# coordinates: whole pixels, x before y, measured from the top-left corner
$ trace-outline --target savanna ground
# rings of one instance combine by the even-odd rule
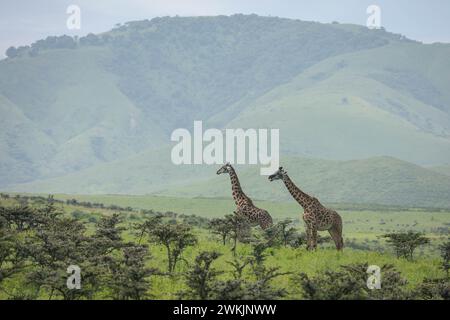
[[[221,199],[199,198],[194,199],[150,196],[85,195],[55,195],[55,208],[65,216],[82,223],[86,228],[86,232],[92,234],[102,217],[110,217],[117,213],[121,219],[120,226],[125,229],[120,233],[123,241],[148,245],[151,258],[145,260],[145,266],[163,271],[148,277],[148,286],[145,297],[156,299],[178,299],[181,293],[190,290],[186,274],[193,270],[196,257],[202,252],[216,252],[220,255],[211,262],[212,269],[220,272],[217,276],[217,281],[226,281],[232,278],[233,268],[230,262],[251,257],[254,249],[254,242],[238,242],[234,255],[230,238],[223,244],[220,236],[212,232],[208,225],[210,219],[221,218],[233,212],[234,206],[232,199]],[[295,246],[279,244],[269,246],[265,251],[264,269],[275,268],[280,275],[270,280],[270,287],[286,291],[278,297],[287,299],[303,299],[307,297],[298,281],[293,280],[296,275],[303,273],[310,279],[328,272],[337,272],[345,265],[365,264],[382,266],[391,264],[405,281],[404,290],[414,290],[425,279],[445,278],[439,246],[448,240],[450,227],[450,210],[402,208],[340,204],[330,206],[336,209],[343,217],[345,250],[337,253],[332,243],[324,241],[315,252],[307,251],[305,245],[300,244]],[[190,225],[192,234],[196,237],[197,241],[194,245],[186,246],[171,275],[167,274],[167,252],[164,245],[150,241],[149,237],[140,238],[135,230],[136,225],[145,221],[157,212],[165,213],[166,222],[171,224],[184,223]],[[431,242],[422,246],[415,251],[413,261],[396,257],[395,253],[382,236],[383,234],[408,231],[422,232]],[[304,231],[303,223],[300,219],[302,210],[295,202],[281,203],[275,202],[255,201],[255,204],[268,210],[277,222],[286,219],[292,219],[292,226],[299,233]],[[0,206],[7,208],[26,206],[37,208],[45,206],[45,197],[11,194],[0,199]],[[0,299],[12,298],[10,293],[25,283],[27,275],[25,271],[16,274],[0,283],[4,290],[0,291]],[[246,281],[255,281],[255,273],[248,267],[243,270],[242,278]],[[43,288],[35,298],[40,299],[49,299],[49,291]],[[106,289],[95,294],[92,298],[111,298]],[[257,228],[253,228],[252,232],[255,239],[264,239],[262,232]],[[325,232],[320,234],[325,237],[329,234]],[[56,294],[51,298],[62,298]],[[200,298],[192,294],[189,298]]]

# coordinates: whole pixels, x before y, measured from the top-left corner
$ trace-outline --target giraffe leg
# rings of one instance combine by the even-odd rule
[[[306,236],[307,250],[310,250],[311,246],[311,242],[312,236],[311,231],[311,227],[307,225],[306,228]]]
[[[307,228],[306,232],[307,238],[307,249],[310,250],[315,250],[317,243],[317,231],[312,225],[308,225]]]
[[[317,246],[317,229],[313,227],[311,233],[312,233],[311,242],[311,250],[315,250]]]
[[[340,225],[334,225],[328,230],[335,244],[336,248],[338,251],[342,250],[343,246],[342,230],[342,226]]]

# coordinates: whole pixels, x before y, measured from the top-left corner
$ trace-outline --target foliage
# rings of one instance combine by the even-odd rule
[[[430,242],[429,238],[425,237],[422,233],[418,232],[409,231],[405,233],[389,233],[382,236],[387,239],[386,242],[393,246],[396,254],[398,258],[402,257],[413,261],[413,256],[414,250],[418,247],[422,245],[428,244]]]
[[[447,277],[449,277],[450,263],[450,240],[440,246],[442,261],[442,266],[444,270],[446,273]]]
[[[229,225],[231,230],[231,237],[233,245],[231,250],[234,256],[236,253],[238,240],[242,242],[248,242],[251,237],[251,228],[249,222],[245,216],[237,214],[227,215],[225,217],[226,222],[225,223]]]
[[[223,245],[225,245],[227,239],[232,232],[233,230],[233,224],[230,224],[231,220],[226,218],[224,219],[219,218],[215,218],[210,221],[209,226],[213,233],[220,235]]]
[[[182,296],[186,296],[190,298],[204,300],[208,299],[212,297],[214,281],[215,283],[217,276],[223,272],[211,268],[211,264],[220,256],[220,253],[213,251],[211,252],[202,252],[196,257],[194,265],[191,269],[185,276],[186,280],[186,284],[189,288],[189,290],[181,293]]]
[[[5,53],[8,58],[14,58],[18,56],[18,50],[16,48],[12,46],[7,49]]]
[[[281,289],[275,288],[271,285],[271,281],[276,278],[281,276],[290,274],[290,272],[278,272],[282,267],[268,267],[264,264],[268,253],[265,252],[268,247],[266,243],[260,243],[253,246],[252,254],[250,258],[250,263],[254,275],[256,279],[256,281],[248,285],[248,298],[251,299],[261,300],[268,299],[275,299],[283,297],[287,294],[286,288]]]
[[[167,158],[167,133],[178,127],[189,127],[194,119],[211,119],[217,128],[229,123],[249,128],[286,120],[284,137],[302,137],[306,143],[298,143],[297,139],[284,139],[282,143],[287,152],[295,156],[307,153],[317,157],[358,158],[387,152],[396,157],[422,163],[442,162],[448,158],[447,127],[440,112],[448,113],[449,104],[446,57],[446,47],[415,43],[384,31],[375,31],[357,27],[323,24],[271,17],[233,15],[229,17],[160,18],[130,23],[105,33],[80,38],[79,44],[69,36],[45,38],[27,47],[8,50],[15,58],[2,60],[0,64],[1,105],[3,109],[0,182],[2,187],[14,185],[16,189],[39,192],[54,190],[59,192],[140,194],[163,190],[181,195],[222,196],[229,190],[209,181],[173,191],[169,186],[207,177],[200,173],[210,169],[188,170],[170,168],[160,160]],[[412,206],[448,206],[449,179],[430,170],[390,158],[372,158],[359,161],[328,161],[293,159],[290,170],[315,194],[325,194],[327,201],[383,202]],[[257,187],[254,194],[258,199],[287,200],[286,191]],[[314,134],[318,118],[323,125],[322,139]],[[361,101],[367,101],[367,117],[360,118]],[[272,105],[283,105],[283,112],[272,113]],[[380,191],[386,184],[390,186],[390,198]],[[366,135],[375,141],[367,145]],[[412,182],[405,189],[404,178]],[[405,48],[414,53],[405,57]],[[357,86],[353,85],[355,77],[359,79]],[[434,105],[443,110],[434,112]],[[386,141],[393,145],[386,149]]]
[[[366,282],[368,275],[367,273],[368,263],[362,264],[353,264],[341,266],[341,270],[327,270],[311,278],[311,277],[304,273],[297,274],[293,278],[293,283],[300,287],[305,298],[313,300],[343,300],[384,299],[407,299],[409,296],[405,288],[406,282],[392,265],[384,265],[381,269],[382,278],[381,289],[369,289]]]
[[[450,279],[446,278],[437,278],[431,279],[429,278],[425,278],[422,283],[417,286],[414,291],[415,297],[419,299],[432,300],[450,300]]]
[[[159,212],[152,210],[129,210],[127,202],[122,204],[123,211],[116,212],[111,206],[95,199],[96,207],[89,208],[79,204],[85,201],[68,202],[52,198],[0,194],[0,225],[0,299],[164,299],[177,297],[203,299],[448,299],[448,280],[445,276],[447,244],[443,238],[434,238],[424,255],[413,260],[397,259],[389,253],[375,252],[369,247],[363,250],[346,249],[339,254],[323,245],[315,252],[309,252],[300,247],[285,244],[283,236],[279,233],[269,242],[261,230],[237,223],[239,219],[232,215],[224,219],[234,226],[226,240],[232,240],[243,228],[243,235],[235,239],[240,245],[230,252],[229,244],[212,240],[212,231],[203,220],[191,217],[171,211]],[[377,222],[383,217],[383,228],[394,226],[403,213],[407,222],[417,219],[423,228],[428,225],[434,226],[446,221],[445,215],[435,212],[427,214],[427,220],[420,220],[418,214],[409,212],[369,213],[376,216],[369,220],[369,214],[357,212],[349,216],[347,230],[357,230],[351,220],[361,219],[360,225]],[[381,265],[381,289],[369,290],[366,285],[368,263]],[[77,265],[81,268],[82,289],[69,290],[66,285],[68,265]],[[168,251],[164,241],[168,240],[170,251],[179,253],[171,255],[177,266],[169,274],[158,271],[162,263],[168,263]],[[357,232],[347,234],[352,240],[371,244],[375,237],[355,239]],[[195,240],[192,246],[179,239],[183,235]],[[196,227],[186,225],[186,220],[195,223]],[[385,243],[377,243],[381,252]],[[440,246],[442,259],[437,259]]]
[[[191,231],[191,227],[188,225],[180,223],[169,224],[156,220],[151,220],[146,222],[146,227],[145,231],[152,242],[164,245],[167,251],[168,269],[168,273],[173,273],[177,263],[180,259],[183,252],[187,247],[195,245],[197,243],[197,239]]]
[[[25,263],[25,256],[22,254],[24,249],[23,244],[16,231],[12,229],[8,224],[8,219],[2,215],[7,211],[3,209],[0,213],[0,286],[2,281],[20,271],[24,267]]]
[[[150,287],[150,283],[147,277],[160,272],[156,269],[146,267],[146,258],[148,255],[148,247],[141,245],[128,244],[123,247],[123,257],[113,260],[110,267],[111,271],[111,276],[108,284],[111,289],[111,292],[113,299],[120,300],[127,300],[129,299],[138,300],[149,298],[147,293]]]
[[[155,273],[156,269],[149,268],[144,265],[148,259],[147,250],[145,246],[123,243],[122,234],[124,228],[119,226],[121,220],[117,214],[102,217],[96,225],[93,233],[89,235],[83,223],[74,219],[64,216],[55,206],[51,196],[43,208],[20,207],[0,207],[0,244],[1,250],[0,259],[0,288],[12,299],[27,299],[41,297],[70,300],[75,299],[91,299],[108,287],[114,299],[140,299],[146,297],[149,286],[147,277]],[[82,285],[80,289],[69,289],[65,283],[68,277],[67,268],[72,265],[80,266]],[[3,280],[23,273],[22,282],[12,290],[1,287]]]
[[[282,243],[285,247],[298,236],[295,228],[291,226],[292,222],[293,222],[292,219],[286,219],[277,223],[276,227],[279,229],[279,235],[282,242]]]

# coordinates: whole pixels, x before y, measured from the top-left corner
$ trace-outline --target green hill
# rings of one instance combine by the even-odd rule
[[[78,40],[68,37],[50,37],[18,49],[8,58],[0,61],[0,188],[4,190],[92,193],[148,193],[152,192],[183,193],[183,189],[171,189],[188,184],[199,185],[198,193],[203,194],[201,184],[215,170],[210,167],[176,167],[170,163],[170,133],[177,127],[191,128],[194,120],[204,120],[205,126],[221,128],[280,128],[281,155],[294,159],[306,157],[328,159],[327,166],[352,164],[343,160],[390,156],[409,162],[428,166],[448,163],[450,149],[450,44],[425,45],[382,30],[370,30],[362,26],[319,23],[252,15],[234,15],[213,17],[168,17],[127,23],[103,34],[89,35]],[[366,175],[384,179],[369,160],[363,176],[356,176],[351,168],[332,184],[332,193],[324,182],[311,184],[311,191],[320,193],[331,200],[437,205],[446,204],[447,177],[405,162],[400,166],[409,168],[401,171],[395,161],[385,165],[400,173],[392,172],[390,184],[396,186],[393,200],[388,192],[372,194],[375,189],[365,189]],[[256,196],[281,199],[284,195],[262,190]],[[353,182],[341,192],[334,186],[344,180]],[[361,190],[361,195],[348,196],[355,188]],[[427,194],[430,196],[406,197],[407,194]],[[416,177],[408,183],[403,182],[407,177]],[[318,164],[307,164],[313,169]]]
[[[410,207],[450,207],[450,177],[432,171],[411,163],[388,157],[378,157],[359,160],[343,161],[290,157],[284,157],[281,163],[301,189],[327,203],[352,203],[392,205]],[[219,166],[175,166],[164,158],[164,151],[154,153],[145,153],[135,157],[87,169],[61,177],[12,186],[8,190],[22,192],[42,192],[76,194],[150,194],[180,197],[189,197],[230,198],[230,182],[227,176],[214,174]],[[291,197],[281,182],[269,182],[266,176],[259,175],[259,166],[236,166],[244,190],[251,198],[262,200],[291,201]]]
[[[287,170],[290,176],[303,191],[315,196],[324,202],[333,203],[355,203],[397,205],[401,206],[450,207],[450,201],[450,178],[413,164],[389,157],[379,157],[360,160],[337,161],[303,158],[285,158],[282,162],[283,167]],[[258,175],[258,168],[238,168],[242,187],[247,194],[255,199],[274,200],[293,200],[282,182],[269,182],[267,177]],[[158,194],[167,195],[193,197],[230,197],[230,182],[227,176],[216,176],[207,181],[190,184],[180,187],[162,191]]]
[[[432,107],[426,101],[433,99],[433,89],[426,93],[426,88],[422,88],[423,93],[419,100],[413,86],[400,89],[401,84],[396,83],[389,87],[388,82],[417,82],[417,86],[426,86],[427,81],[416,81],[431,69],[421,70],[424,64],[416,64],[416,60],[425,60],[430,56],[438,56],[441,50],[439,46],[418,46],[414,44],[396,44],[330,58],[306,70],[288,83],[277,87],[262,96],[240,108],[239,113],[225,126],[257,128],[264,127],[280,128],[281,148],[286,153],[337,159],[363,158],[378,155],[389,155],[417,163],[425,164],[431,161],[438,163],[446,162],[450,155],[450,116],[447,109],[450,104],[450,98],[447,93],[442,95],[442,108]],[[448,74],[438,70],[430,73],[429,80],[437,83],[443,79],[450,81]],[[442,63],[441,67],[450,71],[449,58],[437,57]],[[411,54],[405,56],[405,52],[414,52],[415,56]],[[450,57],[450,48],[444,49]],[[406,77],[399,81],[396,77]],[[368,63],[375,57],[374,62]],[[407,65],[409,69],[402,69]]]
[[[49,177],[79,170],[100,163],[106,162],[135,153],[143,148],[150,148],[155,145],[159,145],[164,141],[162,131],[153,119],[142,119],[142,112],[119,90],[116,79],[101,66],[101,61],[107,60],[110,54],[109,50],[100,48],[84,48],[80,50],[70,50],[66,49],[50,50],[35,57],[24,57],[0,61],[0,108],[8,108],[2,115],[2,120],[8,125],[0,130],[1,148],[2,183],[27,181],[42,176]],[[27,175],[22,172],[29,172],[30,165],[35,170]],[[5,157],[12,157],[12,161],[6,161]],[[25,144],[21,139],[27,140]]]
[[[443,174],[449,176],[450,176],[450,165],[440,165],[442,166],[438,166],[430,167],[429,169],[438,173]]]

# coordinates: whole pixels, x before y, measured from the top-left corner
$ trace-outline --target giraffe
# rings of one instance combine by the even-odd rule
[[[232,195],[235,202],[237,209],[233,212],[236,214],[241,214],[245,216],[252,225],[259,225],[262,229],[266,229],[273,225],[272,218],[268,212],[255,206],[250,198],[243,192],[237,175],[233,167],[229,163],[225,163],[217,172],[218,175],[224,173],[228,173],[230,177],[232,189]]]
[[[307,244],[309,250],[315,250],[317,245],[317,231],[321,231],[328,230],[335,244],[337,250],[341,250],[343,248],[342,227],[342,220],[340,216],[336,211],[327,208],[322,205],[319,200],[305,193],[296,186],[289,177],[286,171],[285,172],[281,166],[278,171],[268,177],[270,181],[278,180],[282,180],[290,193],[293,197],[304,209],[303,218],[306,226]]]

